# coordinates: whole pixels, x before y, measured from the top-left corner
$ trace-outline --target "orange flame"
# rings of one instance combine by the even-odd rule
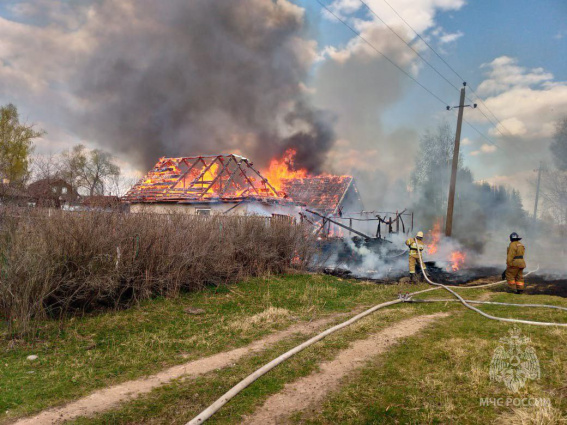
[[[427,245],[427,250],[428,254],[433,254],[437,253],[438,249],[438,245],[441,237],[441,221],[437,220],[434,225],[433,229],[430,233],[430,238],[431,242]]]
[[[329,229],[328,236],[329,237],[336,237],[340,238],[344,237],[343,229],[337,226],[333,226]]]
[[[217,171],[219,167],[219,165],[217,164],[213,164],[203,175],[203,182],[209,182],[209,183],[213,181],[217,175]]]
[[[462,267],[464,263],[466,258],[466,254],[463,252],[455,251],[451,253],[451,259],[450,257],[451,264],[452,262],[451,267],[453,271],[458,271]]]
[[[285,151],[284,156],[280,159],[275,158],[271,160],[268,170],[264,173],[266,178],[275,189],[279,192],[283,190],[283,180],[292,179],[304,178],[308,176],[308,173],[306,169],[300,169],[298,170],[294,169],[294,158],[297,153],[295,149],[291,148]]]

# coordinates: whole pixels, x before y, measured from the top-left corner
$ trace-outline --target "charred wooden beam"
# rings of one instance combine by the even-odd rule
[[[331,218],[327,217],[312,210],[308,209],[306,209],[306,211],[319,217],[323,219],[324,220],[324,224],[326,224],[325,220],[341,227],[354,233],[368,240],[371,239],[375,239],[370,236],[356,230],[351,227],[348,226],[331,219]]]

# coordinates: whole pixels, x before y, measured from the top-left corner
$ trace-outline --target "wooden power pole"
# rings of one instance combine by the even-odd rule
[[[472,106],[472,107],[476,108],[477,104],[471,105],[464,105],[466,82],[464,82],[460,92],[460,100],[458,108],[458,116],[455,139],[455,143],[453,155],[451,176],[448,200],[446,222],[445,235],[449,238],[452,234],[454,205],[459,156],[461,132],[464,108]],[[447,106],[447,110],[451,110],[451,107]]]
[[[450,185],[448,199],[445,233],[447,237],[450,237],[452,233],[453,220],[454,202],[455,198],[456,182],[458,167],[460,143],[463,113],[464,111],[465,89],[466,83],[464,83],[460,93],[460,100],[458,108],[458,117],[456,131],[451,174]]]

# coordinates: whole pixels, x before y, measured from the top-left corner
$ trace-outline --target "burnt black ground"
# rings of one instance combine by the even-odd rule
[[[433,262],[426,262],[428,276],[435,282],[457,285],[465,284],[475,280],[497,276],[501,275],[501,270],[493,267],[488,267],[468,268],[456,271],[449,271],[443,268],[439,267]],[[343,278],[347,278],[359,280],[372,281],[377,283],[390,284],[398,283],[401,279],[408,277],[407,271],[393,272],[386,278],[374,279],[363,274],[358,274],[346,268],[335,268],[329,267],[322,270],[323,273]]]
[[[544,295],[554,295],[567,298],[567,278],[558,276],[540,275],[535,273],[535,275],[526,277],[525,290],[525,294]]]
[[[454,272],[450,272],[435,266],[434,264],[428,263],[428,275],[433,281],[443,283],[455,285],[463,285],[481,279],[487,281],[482,283],[495,282],[501,280],[501,270],[495,267],[482,267],[465,269]],[[552,295],[567,298],[567,279],[559,275],[534,274],[526,277],[525,290],[524,295]],[[353,274],[350,270],[343,268],[325,268],[321,272],[346,279],[363,280],[370,281],[382,284],[394,284],[403,279],[409,279],[407,273],[399,273],[383,279],[374,279]],[[505,286],[495,288],[495,291],[509,291]]]

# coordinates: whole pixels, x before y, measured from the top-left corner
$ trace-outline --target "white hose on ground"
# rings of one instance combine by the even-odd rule
[[[185,425],[195,425],[203,423],[240,392],[259,378],[289,358],[331,334],[350,325],[355,322],[382,308],[403,302],[402,298],[379,304],[372,307],[346,321],[326,330],[283,354],[254,372],[241,381]],[[419,294],[432,291],[439,288],[431,288],[412,293],[411,295]]]
[[[399,299],[379,304],[370,308],[346,321],[333,327],[328,329],[281,355],[249,375],[229,390],[198,415],[185,425],[199,425],[203,423],[213,415],[229,401],[255,381],[286,360],[329,335],[339,330],[344,328],[378,310],[382,308],[404,302],[407,299],[399,298]],[[436,290],[442,287],[453,293],[447,286],[431,283],[424,273],[430,284],[439,285],[438,287],[417,291],[407,295],[411,296]],[[493,283],[475,286],[470,286],[465,288],[481,288],[501,284],[505,282],[504,280]],[[489,318],[493,317],[485,314],[474,308],[469,306],[469,307]],[[423,263],[420,255],[420,263]],[[497,317],[496,320],[502,320]]]
[[[450,288],[467,289],[474,289],[490,287],[505,283],[507,282],[506,280],[503,280],[499,281],[486,284],[470,286],[450,285],[445,285]],[[537,268],[526,273],[525,276],[527,276],[538,271],[540,268],[538,264]]]
[[[474,304],[501,305],[502,306],[526,307],[537,308],[546,308],[557,309],[567,311],[567,307],[558,306],[541,304],[521,304],[509,303],[497,302],[474,300],[465,300],[467,303]],[[414,303],[422,303],[445,302],[461,302],[457,299],[419,299],[415,300],[413,299],[409,299],[405,302]]]
[[[423,275],[428,282],[432,285],[443,288],[452,294],[466,307],[489,319],[506,322],[515,323],[520,323],[532,325],[545,326],[554,326],[567,327],[567,323],[542,322],[508,318],[504,318],[490,315],[471,305],[458,294],[449,287],[440,283],[433,282],[426,273],[425,270],[424,263],[422,257],[420,249],[417,250]],[[416,243],[417,246],[417,240]]]

